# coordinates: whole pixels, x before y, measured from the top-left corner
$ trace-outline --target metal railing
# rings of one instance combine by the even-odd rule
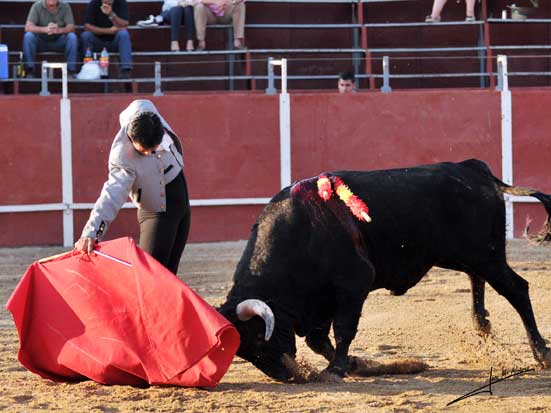
[[[14,81],[29,82],[40,82],[42,87],[39,95],[49,95],[47,83],[61,83],[65,89],[63,93],[66,94],[70,85],[88,83],[105,84],[132,83],[154,85],[153,95],[160,96],[164,93],[163,89],[168,83],[185,82],[244,81],[267,81],[266,93],[272,94],[276,92],[274,84],[276,80],[282,78],[275,75],[273,69],[274,64],[284,61],[286,73],[290,64],[296,70],[301,70],[301,64],[311,64],[307,59],[277,58],[270,56],[266,58],[253,60],[257,63],[264,62],[267,71],[263,73],[253,73],[241,75],[231,75],[179,76],[163,75],[163,70],[172,64],[158,61],[148,64],[153,66],[152,71],[152,76],[129,79],[101,79],[89,80],[67,79],[66,63],[42,62],[42,75],[40,79],[10,79]],[[357,74],[357,79],[377,79],[381,81],[380,91],[386,93],[392,92],[393,88],[392,82],[400,79],[461,78],[475,78],[495,76],[498,80],[498,88],[500,87],[499,80],[501,75],[499,71],[500,65],[499,56],[495,61],[496,71],[459,72],[423,73],[393,73],[392,66],[393,62],[401,60],[414,60],[423,59],[417,56],[405,57],[393,57],[389,55],[384,55],[376,60],[381,60],[381,73]],[[297,74],[291,72],[285,77],[290,81],[327,80],[337,80],[337,74]],[[544,77],[551,77],[551,71],[509,71],[508,78],[533,76]],[[62,78],[52,79],[50,68],[61,68],[63,73]],[[454,58],[476,60],[477,56],[462,56]],[[538,56],[551,61],[551,55]],[[512,56],[513,59],[521,59],[525,56]],[[452,59],[452,56],[438,57]],[[535,55],[527,58],[534,59]],[[343,60],[350,61],[351,57]],[[220,64],[226,63],[221,60]]]
[[[479,77],[479,87],[491,86],[496,73],[491,66],[495,66],[493,52],[507,53],[508,51],[529,50],[541,51],[551,49],[551,45],[493,45],[486,39],[482,27],[491,23],[500,24],[510,24],[527,23],[546,24],[551,23],[551,19],[524,19],[520,20],[491,18],[470,22],[461,21],[432,23],[418,22],[408,22],[366,23],[359,21],[353,14],[352,19],[353,23],[335,24],[246,24],[247,29],[269,29],[273,28],[306,30],[311,29],[349,29],[353,32],[351,48],[268,49],[226,50],[187,52],[144,51],[132,53],[137,57],[163,58],[168,59],[174,56],[200,56],[221,55],[225,57],[228,66],[227,75],[215,76],[161,76],[161,68],[158,69],[159,74],[147,77],[136,77],[130,80],[135,83],[155,82],[155,91],[160,90],[163,83],[172,82],[215,81],[222,80],[230,82],[229,90],[233,90],[233,82],[240,80],[266,80],[267,76],[249,68],[244,75],[235,75],[235,65],[241,62],[249,66],[257,55],[280,55],[288,59],[290,64],[296,63],[300,60],[291,56],[298,54],[352,54],[349,60],[357,79],[369,79],[371,89],[375,88],[374,79],[382,79],[384,90],[392,89],[390,79],[468,78]],[[480,27],[479,35],[476,44],[450,47],[369,47],[364,39],[366,29],[429,26],[433,27],[473,25]],[[398,58],[392,56],[407,54],[399,59],[421,60],[428,58],[423,54],[447,54],[438,58],[451,60],[457,58],[452,54],[463,53],[478,53],[476,57],[464,57],[470,59],[478,59],[479,67],[477,71],[470,72],[426,73],[385,73],[384,65],[390,70],[390,62],[396,62]],[[513,71],[509,74],[514,77],[549,76],[549,72],[544,70],[530,72],[524,71]],[[289,76],[289,80],[324,79],[335,78],[336,75],[302,75]],[[358,3],[351,0],[306,0],[296,2]],[[36,80],[18,79],[14,77],[4,80],[10,82],[32,82]],[[372,65],[379,60],[383,61],[381,70],[374,70]],[[394,0],[364,0],[360,3],[371,3],[388,2]],[[97,82],[116,83],[129,80],[108,79]],[[294,1],[288,0],[254,0],[259,1],[288,3]],[[0,30],[4,27],[8,28],[23,25],[0,25]],[[245,55],[244,60],[239,60],[235,57]],[[228,29],[230,25],[217,25]],[[172,63],[164,62],[163,67]],[[20,52],[10,52],[10,56],[14,54]],[[359,36],[361,30],[361,42]]]

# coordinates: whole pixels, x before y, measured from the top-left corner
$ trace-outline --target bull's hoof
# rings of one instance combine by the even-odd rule
[[[362,369],[366,362],[366,361],[361,358],[354,356],[348,356],[346,373],[349,374],[353,375],[357,373],[358,371]]]
[[[337,376],[343,379],[346,375],[346,368],[341,367],[333,365],[329,365],[322,373],[328,372],[326,373]]]
[[[538,362],[543,369],[547,369],[551,368],[551,351],[549,348],[545,348],[545,350],[542,356],[538,357]]]
[[[485,336],[489,335],[491,331],[491,322],[485,317],[489,317],[489,312],[484,308],[483,311],[477,312],[473,310],[472,317],[475,328],[480,335]]]
[[[318,382],[335,383],[343,382],[344,374],[340,374],[334,370],[329,367],[325,369],[319,374],[319,377]]]
[[[477,331],[480,335],[486,336],[490,334],[491,330],[491,325],[490,321],[485,318],[484,318],[480,320],[475,320],[475,327]]]

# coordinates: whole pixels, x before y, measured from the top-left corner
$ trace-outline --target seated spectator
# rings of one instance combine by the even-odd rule
[[[245,6],[245,0],[195,0],[194,13],[195,22],[198,44],[198,50],[204,50],[206,47],[205,36],[207,23],[210,24],[220,23],[225,24],[232,21],[233,27],[233,35],[234,39],[233,44],[236,49],[244,49],[244,44]]]
[[[128,25],[128,6],[126,0],[90,0],[87,6],[84,26],[85,30],[81,35],[83,52],[83,55],[89,46],[92,51],[99,52],[105,47],[110,52],[119,52],[121,72],[120,74],[122,78],[129,78],[132,67],[132,53],[130,36],[127,29]]]
[[[171,24],[171,36],[170,51],[180,51],[179,39],[180,25],[185,25],[187,41],[186,46],[187,51],[194,51],[193,39],[195,28],[194,21],[193,0],[164,0],[161,15],[155,16],[151,15],[146,19],[137,22],[137,25],[144,27],[156,26],[165,22]]]
[[[71,8],[69,4],[55,0],[38,0],[31,6],[25,26],[25,32],[23,42],[24,63],[28,77],[34,77],[34,64],[37,52],[46,51],[50,51],[63,52],[68,66],[69,73],[74,75],[77,72],[76,67],[78,47],[78,40],[74,30],[74,20]]]
[[[355,78],[353,73],[349,72],[343,72],[339,73],[338,85],[338,89],[339,93],[347,93],[356,92]]]
[[[434,0],[432,11],[432,13],[426,17],[425,21],[430,23],[437,22],[441,22],[441,13],[444,6],[447,0]],[[474,8],[476,0],[466,0],[466,16],[465,21],[476,21]]]

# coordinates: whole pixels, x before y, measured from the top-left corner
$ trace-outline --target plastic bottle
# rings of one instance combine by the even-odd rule
[[[105,47],[104,47],[101,52],[99,60],[100,70],[100,74],[102,78],[107,78],[108,76],[109,64],[109,54]]]
[[[85,64],[89,62],[93,61],[93,57],[92,52],[90,46],[88,46],[85,53],[83,61],[84,63]]]
[[[17,77],[20,78],[25,78],[26,76],[26,72],[24,66],[23,56],[23,52],[20,52],[19,55],[19,61],[17,65]]]

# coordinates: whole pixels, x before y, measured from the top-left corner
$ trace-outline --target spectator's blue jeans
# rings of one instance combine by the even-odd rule
[[[76,72],[77,57],[78,49],[78,40],[75,33],[70,33],[62,35],[55,40],[49,41],[34,33],[26,32],[24,36],[23,42],[24,64],[30,72],[34,71],[34,64],[37,52],[48,51],[63,52],[68,66],[68,71],[72,72]]]
[[[162,12],[162,16],[165,21],[171,24],[171,41],[177,41],[179,38],[180,25],[183,23],[185,27],[186,35],[186,40],[194,40],[194,12],[192,6],[181,7],[179,6],[175,6],[168,10]]]
[[[126,70],[132,69],[132,50],[129,32],[125,29],[121,30],[118,30],[113,40],[107,41],[103,40],[92,33],[88,31],[84,31],[81,35],[83,55],[85,52],[89,45],[94,52],[100,52],[105,47],[110,52],[117,52],[119,53],[121,69]]]

